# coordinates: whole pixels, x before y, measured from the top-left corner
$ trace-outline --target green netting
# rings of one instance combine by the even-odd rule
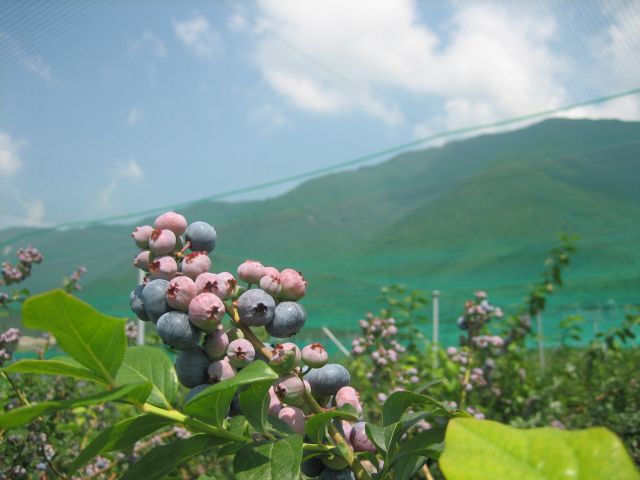
[[[621,320],[625,308],[638,303],[640,291],[640,192],[639,188],[640,123],[609,121],[549,120],[520,130],[451,142],[444,147],[405,153],[385,162],[321,177],[317,176],[414,147],[425,141],[505,125],[550,114],[544,112],[494,124],[440,134],[335,165],[334,167],[284,179],[281,183],[316,176],[280,197],[259,201],[228,203],[220,200],[239,192],[218,194],[198,202],[86,223],[67,224],[47,229],[14,228],[0,231],[0,245],[6,249],[2,260],[11,260],[15,249],[30,242],[46,256],[24,286],[36,293],[56,286],[80,264],[89,269],[79,296],[106,313],[128,317],[128,294],[137,282],[137,273],[130,264],[136,250],[129,236],[134,224],[119,224],[129,218],[142,218],[139,224],[152,222],[157,212],[173,207],[191,220],[204,220],[216,225],[220,241],[212,256],[215,271],[232,271],[248,257],[280,268],[291,267],[303,271],[310,284],[304,304],[310,314],[306,334],[317,338],[320,327],[329,326],[347,342],[357,330],[357,320],[368,312],[380,309],[379,291],[382,286],[401,283],[416,289],[441,291],[441,339],[446,345],[458,341],[455,323],[464,302],[476,289],[488,290],[492,301],[512,313],[544,268],[542,263],[561,232],[579,235],[578,251],[566,273],[566,285],[554,294],[543,316],[546,342],[552,346],[560,341],[558,325],[563,316],[579,312],[588,318],[583,327],[585,340]],[[640,93],[639,89],[590,101],[597,102]],[[18,322],[16,313],[2,322]],[[251,189],[274,185],[270,182]]]

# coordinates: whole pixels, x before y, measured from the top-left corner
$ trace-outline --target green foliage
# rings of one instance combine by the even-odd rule
[[[114,385],[116,374],[124,357],[126,346],[124,327],[125,321],[103,315],[85,303],[60,290],[50,292],[34,296],[24,302],[22,313],[22,321],[26,327],[49,331],[55,336],[61,348],[73,358],[97,375],[108,385]]]
[[[175,404],[178,392],[178,380],[173,365],[166,353],[159,349],[147,346],[128,347],[124,359],[115,379],[116,385],[123,385],[142,382],[149,382],[153,386],[147,402],[158,407],[170,408]]]
[[[234,461],[234,471],[238,480],[270,480],[297,479],[299,474],[303,451],[303,439],[298,435],[291,435],[273,442],[259,442],[243,447],[236,455]]]
[[[599,480],[604,478],[639,479],[638,473],[617,437],[605,428],[597,428],[581,431],[568,432],[551,428],[545,428],[523,431],[494,422],[469,419],[457,419],[450,422],[445,438],[446,448],[440,460],[440,466],[448,480],[492,480],[498,478],[516,478],[527,480],[578,478],[586,480]]]
[[[3,369],[6,373],[27,373],[47,375],[58,375],[67,376],[79,379],[83,379],[102,384],[104,384],[105,380],[69,357],[59,357],[48,360],[22,360],[14,363]]]

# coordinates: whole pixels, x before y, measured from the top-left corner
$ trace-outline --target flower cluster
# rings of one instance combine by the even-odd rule
[[[81,277],[88,271],[84,266],[80,266],[71,274],[69,278],[64,278],[63,283],[63,288],[69,293],[82,290],[82,286],[79,284]]]
[[[15,328],[10,328],[4,332],[0,334],[0,367],[6,361],[10,360],[18,344],[21,334],[19,330]]]
[[[37,249],[30,245],[28,247],[19,249],[16,253],[19,262],[15,265],[8,262],[3,262],[0,271],[2,277],[0,284],[10,285],[20,283],[30,276],[33,264],[40,264],[44,258]]]

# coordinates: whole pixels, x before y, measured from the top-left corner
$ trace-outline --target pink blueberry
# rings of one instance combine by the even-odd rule
[[[228,290],[228,283],[217,274],[208,272],[204,272],[197,276],[195,283],[198,293],[212,293],[222,299],[226,297]]]
[[[277,418],[284,422],[291,428],[293,432],[300,435],[304,435],[305,429],[305,416],[303,411],[298,408],[294,406],[284,406],[278,413]]]
[[[177,237],[185,233],[187,226],[187,222],[184,216],[172,211],[160,215],[156,219],[154,224],[156,228],[160,229],[164,229],[171,230]]]
[[[376,453],[376,448],[375,446],[368,437],[366,433],[366,422],[358,422],[353,425],[350,434],[350,440],[353,447],[356,452],[367,452]]]
[[[173,252],[176,246],[176,236],[172,231],[168,230],[154,229],[151,234],[149,241],[149,249],[156,255],[165,255]]]
[[[348,404],[355,408],[359,415],[362,415],[363,411],[358,392],[354,388],[349,386],[346,386],[339,389],[336,394],[335,399],[336,407],[341,408]]]
[[[219,278],[227,282],[228,290],[225,298],[229,297],[235,292],[237,284],[237,280],[235,278],[231,273],[227,272],[221,272],[219,273],[218,274]]]
[[[134,240],[137,246],[141,248],[149,248],[149,240],[153,231],[153,227],[147,225],[143,225],[145,226],[140,226],[135,228],[135,229],[131,234],[131,236]]]
[[[221,360],[215,361],[210,364],[207,371],[209,377],[213,382],[217,382],[225,380],[234,377],[237,372],[235,368],[230,364],[229,360],[226,357]]]
[[[347,421],[343,420],[340,421],[340,422],[344,436],[345,439],[350,446],[351,442],[350,438],[352,433],[353,425],[353,424]]]
[[[182,265],[182,273],[190,277],[195,280],[200,275],[203,273],[208,272],[211,267],[211,260],[205,251],[196,251],[185,256]]]
[[[177,264],[175,260],[172,256],[157,256],[149,265],[149,270],[156,278],[171,279],[176,275],[178,269]]]
[[[275,272],[271,271],[267,272],[260,280],[259,284],[261,289],[265,291],[271,295],[275,297],[279,297],[281,290],[281,280],[280,273],[272,267],[265,267],[265,271],[269,269],[275,270]]]
[[[188,311],[190,320],[195,326],[207,331],[214,331],[218,326],[225,313],[225,308],[223,303],[216,295],[209,293],[201,293],[193,298],[189,304]]]
[[[252,260],[247,260],[239,266],[237,271],[239,279],[244,281],[250,284],[258,284],[260,280],[264,274],[264,266],[260,262]]]
[[[273,387],[276,394],[281,401],[287,404],[301,406],[304,402],[304,398],[305,386],[302,380],[295,374],[289,374],[282,377],[275,383]]]
[[[179,276],[170,280],[167,292],[167,302],[171,308],[183,311],[188,311],[188,307],[191,300],[196,296],[197,292],[195,284],[191,279],[185,276]]]
[[[299,348],[294,343],[290,342],[286,342],[281,344],[276,344],[273,350],[274,355],[278,355],[278,351],[281,350],[285,352],[292,349],[295,353],[296,361],[296,366],[300,365],[301,359],[301,352]]]
[[[272,416],[277,417],[278,414],[283,407],[282,403],[276,394],[273,385],[269,390],[269,401],[268,414]]]
[[[325,365],[328,361],[328,354],[326,350],[322,344],[316,342],[309,345],[307,345],[302,349],[301,354],[302,361],[308,366],[314,368],[319,368]]]
[[[218,360],[225,356],[230,342],[227,334],[221,325],[217,330],[207,335],[204,342],[203,348],[211,360]]]
[[[307,283],[301,273],[291,269],[285,269],[280,274],[281,284],[280,299],[296,301],[300,299],[305,295]]]
[[[150,250],[143,250],[134,258],[133,263],[135,267],[148,272],[150,263]]]
[[[227,355],[232,366],[236,368],[241,368],[247,365],[253,361],[255,357],[255,350],[251,342],[245,339],[236,339],[229,344],[227,351]]]

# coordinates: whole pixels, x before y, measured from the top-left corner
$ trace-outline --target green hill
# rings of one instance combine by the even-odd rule
[[[552,301],[556,307],[578,303],[590,306],[613,298],[619,303],[637,301],[640,291],[640,252],[637,247],[640,233],[640,123],[556,119],[543,122],[520,130],[461,140],[441,147],[406,153],[379,164],[324,176],[307,182],[278,197],[261,201],[199,204],[181,211],[189,220],[203,219],[216,225],[220,240],[213,257],[215,270],[232,270],[246,258],[256,258],[281,268],[290,266],[304,272],[310,283],[308,296],[304,301],[312,328],[327,325],[337,330],[356,330],[356,320],[369,310],[377,310],[376,300],[380,286],[400,282],[416,287],[443,291],[444,335],[454,338],[453,322],[462,301],[476,289],[487,288],[495,300],[507,305],[518,302],[542,268],[541,262],[561,231],[580,234],[579,253],[567,274],[567,285]],[[56,284],[79,264],[89,269],[81,296],[106,312],[121,315],[127,314],[127,295],[137,279],[130,262],[135,250],[129,237],[131,226],[103,225],[91,228],[44,232],[13,243],[14,248],[28,241],[38,247],[46,257],[27,286],[37,292]],[[31,232],[25,229],[0,230],[0,242]]]

